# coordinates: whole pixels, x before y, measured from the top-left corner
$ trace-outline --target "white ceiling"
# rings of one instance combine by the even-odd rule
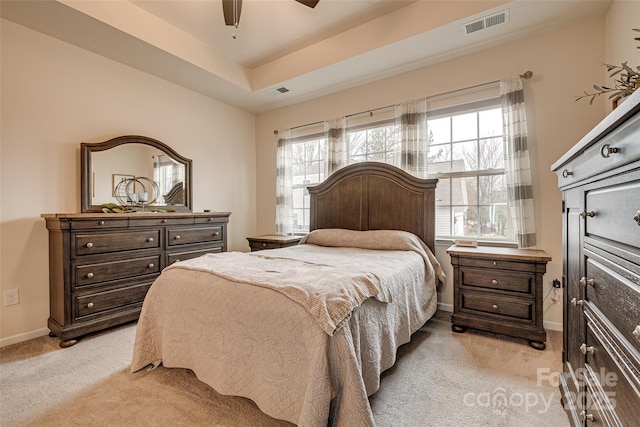
[[[314,10],[292,0],[244,0],[238,29],[224,25],[221,0],[1,0],[0,5],[2,17],[222,101],[256,113],[291,104],[449,59],[548,29],[591,15],[605,13],[612,0],[517,0],[513,1],[453,0],[321,0]],[[509,10],[509,22],[467,36],[462,24],[503,10]],[[274,90],[284,86],[290,91],[282,94]]]

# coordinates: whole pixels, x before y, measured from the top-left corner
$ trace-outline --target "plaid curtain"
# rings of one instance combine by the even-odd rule
[[[327,140],[327,150],[326,157],[327,161],[325,163],[327,168],[325,176],[328,176],[334,172],[348,164],[347,134],[346,129],[346,117],[340,118],[325,122],[325,133]]]
[[[398,137],[397,154],[395,157],[395,166],[400,168],[419,178],[426,178],[428,167],[428,154],[430,142],[428,132],[426,116],[428,107],[426,99],[419,99],[402,104],[398,104],[395,109],[395,126]]]
[[[506,147],[505,157],[506,163],[505,173],[507,184],[508,202],[514,227],[515,236],[520,248],[536,248],[536,234],[533,193],[528,144],[528,137],[522,80],[520,77],[501,79],[500,84],[500,89]]]
[[[293,158],[291,143],[291,131],[287,129],[277,143],[277,167],[276,184],[277,188],[276,199],[276,234],[290,235],[293,231],[293,206],[292,195],[293,191],[292,180],[292,170],[291,166]]]

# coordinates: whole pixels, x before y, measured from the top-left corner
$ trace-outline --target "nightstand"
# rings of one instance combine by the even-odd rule
[[[546,271],[546,265],[551,259],[544,251],[493,247],[461,247],[453,245],[448,250],[454,270],[454,311],[451,318],[453,332],[463,332],[468,328],[487,331],[527,339],[532,347],[539,350],[545,350],[546,333],[543,327],[543,276]]]
[[[303,236],[281,235],[264,235],[247,238],[252,252],[267,249],[274,249],[297,245]]]

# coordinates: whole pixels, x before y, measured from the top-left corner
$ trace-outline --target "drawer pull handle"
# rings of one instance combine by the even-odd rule
[[[592,414],[587,413],[584,409],[582,412],[581,410],[580,416],[583,422],[584,421],[588,420],[590,421],[594,421],[594,415]]]
[[[93,302],[89,302],[87,305],[87,308],[93,308],[95,304]]]
[[[163,219],[162,222],[162,223],[166,223],[169,221],[167,219]]]
[[[587,346],[584,342],[580,347],[580,351],[584,354],[586,355],[587,353],[594,354],[595,352],[595,348],[592,346]]]
[[[493,304],[492,307],[494,310],[498,310],[499,308],[500,307],[496,304]]]
[[[213,234],[214,238],[215,236],[219,236],[221,234],[219,233],[221,232],[217,231]]]
[[[154,268],[154,264],[152,263],[151,262],[148,266],[148,268]]]
[[[262,247],[266,247],[267,246],[266,243],[262,243]]]
[[[181,238],[180,235],[176,235],[174,239],[177,240],[179,240]]]
[[[617,153],[619,152],[619,149],[615,147],[611,147],[610,144],[604,144],[601,149],[600,153],[603,158],[607,158],[610,157],[610,154]]]
[[[87,248],[92,248],[94,246],[92,242],[88,242],[86,245]]]
[[[209,223],[210,222],[213,222],[214,220],[214,218],[208,218]]]
[[[640,227],[640,212],[639,210],[633,218],[635,222],[636,220],[636,222]]]
[[[94,273],[90,272],[85,276],[90,279],[94,277]]]
[[[104,222],[106,221],[102,220],[100,221],[99,221],[98,225],[103,225],[106,223]]]
[[[497,285],[498,283],[498,281],[494,279],[492,281],[491,279],[491,283],[494,285]]]
[[[594,217],[596,212],[592,211],[583,210],[580,214],[581,217],[583,218],[590,217]]]
[[[584,286],[588,285],[593,286],[595,285],[594,279],[588,279],[587,281],[586,277],[582,277],[579,282],[580,284],[580,285]]]
[[[180,259],[177,259],[173,262],[175,263],[180,262]]]
[[[640,325],[637,325],[633,331],[632,333],[636,340],[640,341]]]
[[[147,239],[147,242],[152,242],[155,240],[153,239],[155,238],[151,237]]]
[[[582,305],[584,304],[584,300],[578,300],[575,298],[573,298],[570,302],[572,306],[576,307],[578,305]]]
[[[572,175],[573,175],[573,173],[566,169],[562,171],[562,174],[563,178],[567,178]]]
[[[497,262],[495,261],[493,261],[493,266],[497,266]]]

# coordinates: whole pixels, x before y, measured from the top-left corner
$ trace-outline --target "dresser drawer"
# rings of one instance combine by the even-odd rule
[[[599,310],[629,343],[640,352],[640,338],[634,337],[634,328],[640,328],[640,278],[628,271],[628,277],[635,277],[636,284],[596,260],[587,257],[586,268],[586,278],[590,280],[585,287],[586,299]]]
[[[170,265],[176,262],[183,261],[194,258],[204,255],[208,253],[221,253],[223,248],[221,246],[212,247],[212,248],[187,251],[168,253],[167,265]]]
[[[559,188],[575,183],[629,164],[640,159],[640,144],[638,144],[638,125],[637,121],[630,120],[599,141],[594,143],[580,155],[557,169]],[[617,151],[609,153],[608,147]]]
[[[196,217],[195,220],[195,224],[218,224],[227,222],[228,218],[224,218],[212,216],[208,217]]]
[[[586,373],[585,380],[592,382],[592,387],[601,388],[610,401],[617,417],[623,426],[635,426],[640,418],[640,381],[637,363],[635,367],[633,360],[629,359],[620,348],[616,346],[615,341],[597,321],[592,320],[588,322],[585,347],[586,359]],[[601,423],[593,425],[607,425]]]
[[[75,288],[103,282],[150,274],[155,274],[159,273],[161,269],[160,260],[160,255],[129,259],[76,266],[75,269]]]
[[[530,294],[532,294],[535,277],[531,275],[506,272],[502,271],[496,271],[484,269],[461,268],[462,282],[462,286],[469,286],[509,291]]]
[[[171,217],[160,218],[148,217],[142,218],[134,218],[130,219],[130,224],[132,227],[155,226],[161,226],[184,225],[190,225],[194,224],[194,219],[189,217],[184,218],[182,217],[173,218]]]
[[[145,249],[160,248],[160,229],[150,229],[143,231],[127,231],[108,233],[75,234],[75,256],[81,256],[113,252],[118,252],[137,249]]]
[[[222,227],[214,227],[191,228],[175,229],[171,229],[167,230],[167,244],[169,247],[178,245],[198,243],[221,241],[223,240],[223,234]]]
[[[588,415],[590,421],[589,426],[608,427],[620,427],[623,425],[615,412],[613,402],[615,402],[615,393],[610,391],[605,391],[600,385],[601,380],[607,381],[607,377],[600,373],[594,372],[590,365],[587,364],[582,375],[586,389],[586,393],[580,398],[584,398],[584,408],[585,419]]]
[[[477,292],[461,290],[461,310],[486,313],[506,318],[512,320],[515,318],[529,321],[533,320],[534,306],[535,300],[516,298],[511,298],[486,292]]]
[[[99,218],[95,217],[90,219],[75,219],[70,221],[70,228],[73,230],[80,230],[105,228],[127,228],[129,221],[127,218]]]
[[[145,297],[148,290],[153,282],[147,282],[122,288],[109,290],[80,296],[76,297],[76,318],[80,318],[86,316],[123,307],[129,307],[136,304],[141,304]]]
[[[586,195],[586,213],[591,216],[586,216],[586,234],[592,237],[596,236],[622,243],[631,246],[640,247],[640,224],[633,219],[640,211],[640,181],[634,181],[590,191]]]

